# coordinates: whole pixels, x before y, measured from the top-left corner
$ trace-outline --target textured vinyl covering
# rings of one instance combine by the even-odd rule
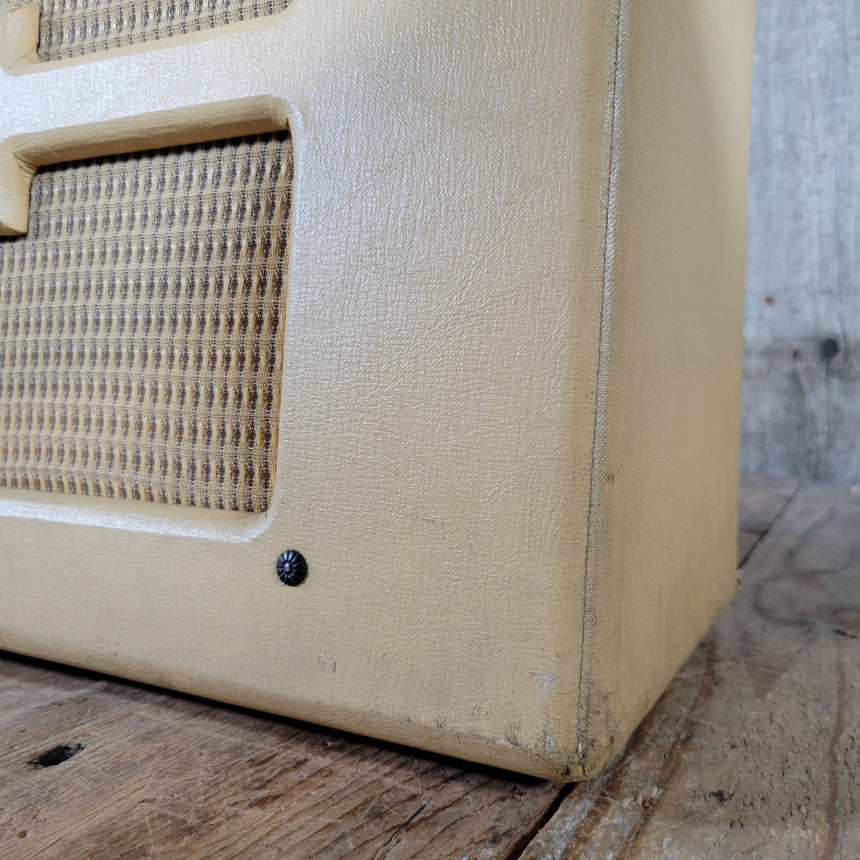
[[[29,232],[25,237],[0,240],[0,486],[251,511],[267,510],[273,484],[283,348],[285,277],[292,176],[292,150],[289,135],[283,134],[63,165],[41,171],[34,179]]]
[[[523,0],[421,4],[387,0],[294,0],[285,14],[159,48],[43,67],[21,61],[19,74],[0,78],[0,128],[9,158],[19,146],[46,159],[81,141],[62,132],[73,120],[92,124],[106,142],[140,134],[142,114],[220,121],[224,104],[256,106],[262,94],[291,126],[297,166],[280,427],[290,429],[277,451],[278,484],[267,517],[96,499],[85,505],[14,490],[0,492],[0,646],[557,780],[593,775],[615,754],[733,592],[741,322],[752,0]],[[302,551],[310,571],[301,589],[286,589],[275,574],[275,558],[288,547]],[[52,107],[52,94],[86,92],[101,80],[111,84],[96,100]]]
[[[42,0],[38,56],[44,61],[57,60],[165,38],[279,12],[290,4],[290,0]]]

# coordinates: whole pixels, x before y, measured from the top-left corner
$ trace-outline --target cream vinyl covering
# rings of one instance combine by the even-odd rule
[[[292,146],[291,231],[285,279],[280,392],[271,502],[264,511],[225,510],[8,487],[0,490],[0,646],[543,776],[574,780],[597,771],[617,751],[733,591],[741,327],[752,3],[696,0],[395,3],[296,0],[279,15],[136,47],[43,64],[34,61],[35,28],[26,7],[4,7],[0,32],[0,221],[6,233],[25,233],[39,216],[28,190],[31,172],[45,164],[288,129]],[[310,574],[299,588],[284,587],[275,575],[275,559],[289,547],[304,553]]]

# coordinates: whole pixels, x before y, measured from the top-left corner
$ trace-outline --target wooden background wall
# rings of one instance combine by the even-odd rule
[[[860,485],[860,2],[856,0],[757,0],[748,242],[742,467],[747,471]]]

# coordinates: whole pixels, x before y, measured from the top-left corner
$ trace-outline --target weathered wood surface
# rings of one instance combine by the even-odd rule
[[[742,486],[740,558],[750,551],[739,596],[683,669],[610,771],[590,782],[566,788],[118,681],[5,656],[0,666],[0,858],[222,858],[427,858],[680,857],[853,857],[860,854],[857,742],[860,701],[860,502],[849,493],[757,479]],[[59,745],[85,747],[59,765],[39,768],[29,762]]]
[[[495,857],[516,854],[546,815],[561,786],[524,779],[306,727],[286,721],[114,681],[11,659],[2,660],[0,735],[0,858],[169,858],[272,857],[301,858]],[[57,745],[86,745],[77,755],[56,766],[37,768],[27,762]]]
[[[737,545],[738,567],[743,566],[756,544],[764,537],[778,515],[797,489],[799,481],[791,479],[773,477],[742,475],[740,480],[739,517]]]
[[[749,202],[744,374],[743,461],[746,471],[847,484],[860,483],[860,352],[855,348],[860,334],[860,110],[860,4],[843,0],[756,0],[756,20]]]
[[[555,858],[857,858],[860,852],[860,497],[845,489],[805,487],[792,496],[744,566],[739,593],[646,719],[612,769],[592,781],[573,787],[552,819],[526,850],[524,860]],[[757,525],[749,510],[746,526]],[[779,511],[779,495],[769,499]]]

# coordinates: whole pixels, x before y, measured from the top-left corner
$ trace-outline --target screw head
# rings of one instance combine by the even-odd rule
[[[298,586],[304,582],[308,573],[308,567],[307,562],[303,555],[298,551],[293,549],[288,549],[279,556],[276,562],[276,571],[279,578],[283,583],[289,586]]]

